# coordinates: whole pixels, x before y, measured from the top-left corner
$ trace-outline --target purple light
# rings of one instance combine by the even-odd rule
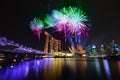
[[[8,40],[4,37],[3,37],[1,38],[0,39],[0,43],[1,49],[0,50],[3,51],[7,51],[21,53],[29,53],[27,54],[32,53],[39,54],[43,54],[43,52],[35,49],[33,49],[29,47],[23,46],[25,45],[21,45],[17,43],[16,43],[13,41]],[[5,47],[6,48],[3,47],[4,45]]]
[[[34,35],[37,35],[40,40],[40,33],[41,33],[43,28],[43,24],[42,20],[38,18],[34,18],[33,21],[30,22],[30,26],[31,30],[36,34]]]
[[[109,80],[111,80],[111,74],[109,66],[108,60],[103,60],[105,71]]]

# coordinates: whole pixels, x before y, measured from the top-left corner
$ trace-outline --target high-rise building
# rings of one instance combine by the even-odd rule
[[[52,52],[50,53],[55,52],[61,51],[61,41],[54,38],[47,32],[46,31],[44,32],[46,36],[45,46],[44,51],[45,53]]]

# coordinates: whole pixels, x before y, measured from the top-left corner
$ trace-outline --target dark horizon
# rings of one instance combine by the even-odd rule
[[[96,44],[97,43],[103,41],[109,41],[113,39],[119,43],[120,39],[119,34],[120,34],[119,29],[120,23],[119,19],[120,15],[119,2],[118,4],[117,0],[102,0],[98,1],[92,0],[94,1],[80,0],[70,0],[72,1],[66,0],[67,1],[59,0],[54,1],[52,0],[48,0],[50,1],[44,0],[25,0],[27,1],[22,0],[18,1],[14,0],[8,1],[10,0],[4,0],[1,4],[1,20],[0,25],[1,23],[0,32],[0,36],[7,37],[7,39],[12,40],[21,44],[35,48],[40,49],[42,48],[43,44],[44,41],[42,41],[40,42],[33,34],[30,29],[29,24],[31,20],[35,17],[41,16],[39,17],[45,16],[45,14],[49,14],[53,9],[59,9],[63,7],[64,6],[74,6],[79,7],[79,2],[82,6],[86,10],[88,18],[90,19],[90,23],[92,27],[92,29],[90,33],[90,36],[89,41],[90,41],[94,40]],[[76,3],[77,1],[78,3]],[[42,38],[44,39],[44,37]]]

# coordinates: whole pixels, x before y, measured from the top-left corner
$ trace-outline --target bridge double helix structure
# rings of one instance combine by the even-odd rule
[[[25,46],[10,40],[9,40],[5,37],[0,37],[0,60],[4,59],[7,60],[12,60],[17,59],[18,60],[29,59],[42,58],[43,55],[44,57],[45,53],[42,51],[41,51],[28,47]]]

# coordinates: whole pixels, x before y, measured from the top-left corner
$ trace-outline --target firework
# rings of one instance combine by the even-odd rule
[[[70,33],[73,37],[73,35],[76,36],[80,34],[83,36],[88,36],[89,27],[83,22],[89,21],[87,20],[87,16],[85,16],[86,13],[81,9],[79,9],[75,7],[71,7],[65,8],[66,7],[62,8],[60,11],[54,10],[53,9],[51,16],[47,16],[47,19],[45,20],[47,24],[51,26],[56,27],[58,31],[64,31],[64,33]]]
[[[54,10],[52,14],[52,17],[54,21],[54,25],[57,29],[59,31],[66,31],[66,25],[69,19],[69,17],[62,13],[58,11]]]
[[[84,22],[88,21],[87,18],[88,17],[84,15],[87,14],[81,10],[83,9],[79,9],[75,7],[71,7],[65,8],[65,7],[59,11],[62,11],[60,12],[69,17],[68,21],[66,25],[67,29],[67,32],[71,33],[71,35],[77,35],[81,34],[88,35],[87,33],[89,29],[88,27]]]
[[[37,35],[40,40],[40,35],[42,31],[43,27],[43,23],[40,19],[36,18],[34,18],[33,21],[30,22],[30,27],[32,31],[33,31],[35,35]]]
[[[54,26],[54,19],[49,15],[47,15],[44,20],[44,25],[46,25],[45,28],[55,27]]]
[[[41,19],[34,18],[33,22],[32,20],[31,23],[31,28],[39,38],[41,32],[42,32],[43,29],[49,28],[51,27],[56,28],[57,31],[61,31],[64,32],[65,36],[66,39],[68,33],[69,34],[72,36],[76,37],[76,40],[78,36],[88,36],[88,33],[90,29],[86,24],[85,22],[89,21],[88,20],[86,14],[81,8],[79,9],[75,7],[71,7],[71,6],[67,8],[63,7],[65,8],[63,8],[58,11],[57,10],[53,10],[51,15],[47,15],[42,22]]]

